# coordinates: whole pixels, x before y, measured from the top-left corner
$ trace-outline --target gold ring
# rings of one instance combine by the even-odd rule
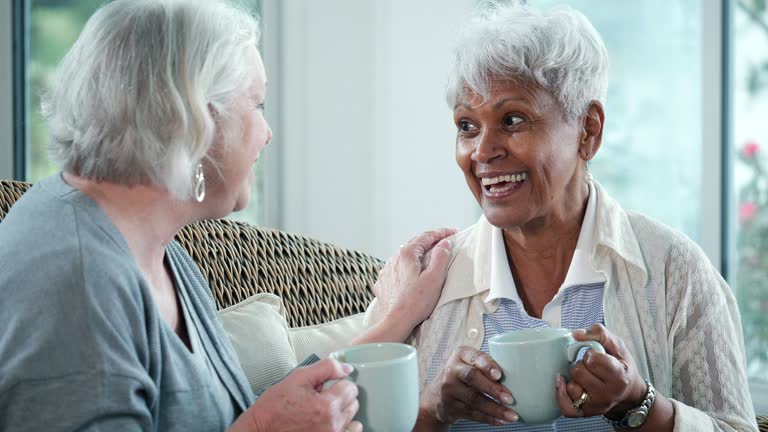
[[[589,396],[588,395],[586,391],[583,391],[583,392],[579,398],[574,402],[573,403],[573,407],[578,410],[580,410],[582,406],[587,400]]]

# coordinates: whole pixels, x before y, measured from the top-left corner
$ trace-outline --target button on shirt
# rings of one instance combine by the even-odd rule
[[[604,323],[603,302],[604,275],[594,270],[589,259],[594,248],[593,235],[595,220],[595,198],[594,187],[590,183],[590,193],[584,218],[574,254],[565,279],[554,298],[545,306],[541,319],[529,316],[526,312],[517,290],[508,262],[502,231],[498,228],[494,228],[491,237],[490,290],[485,303],[497,302],[498,306],[495,312],[483,316],[484,333],[481,351],[488,352],[488,341],[493,335],[527,328],[562,327],[571,329],[586,328],[596,323]],[[460,421],[451,427],[451,431],[471,431],[560,432],[589,432],[614,431],[603,417],[589,418],[562,418],[550,424],[542,425],[525,425],[513,423],[500,427],[496,427],[468,421]],[[479,330],[472,328],[467,331],[467,337],[473,339],[479,335]],[[429,377],[428,381],[433,381],[435,377]]]

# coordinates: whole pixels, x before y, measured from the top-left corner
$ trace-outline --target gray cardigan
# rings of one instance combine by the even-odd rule
[[[203,346],[219,378],[229,393],[229,400],[217,400],[209,389],[213,375],[196,362],[182,341],[160,316],[150,291],[122,236],[93,200],[65,183],[58,174],[39,182],[16,203],[0,226],[0,430],[208,431],[225,429],[232,421],[223,412],[240,415],[255,399],[231,345],[224,332],[208,285],[189,256],[175,241],[167,247],[166,256],[176,273],[178,289],[186,294],[190,302],[189,316],[196,315],[201,325],[197,329]],[[232,404],[224,410],[221,404]]]

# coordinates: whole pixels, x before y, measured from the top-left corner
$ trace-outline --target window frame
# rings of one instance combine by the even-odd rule
[[[15,178],[14,173],[14,133],[13,129],[14,121],[14,111],[13,106],[14,102],[13,91],[15,86],[13,64],[13,10],[11,2],[0,2],[0,178],[7,179]]]
[[[29,6],[27,0],[12,0],[12,17],[13,23],[12,27],[13,41],[12,57],[13,77],[13,140],[13,177],[17,180],[27,180],[27,163],[29,159],[28,130],[27,108],[29,104],[29,89],[27,84],[27,67],[29,59],[29,42],[26,36],[26,30],[29,25]]]

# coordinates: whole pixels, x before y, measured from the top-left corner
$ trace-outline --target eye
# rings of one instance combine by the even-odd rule
[[[256,109],[262,112],[265,110],[265,102],[264,104],[263,102],[256,105]]]
[[[503,122],[505,127],[513,127],[518,125],[524,122],[526,120],[525,119],[517,115],[513,115],[511,114],[504,117]]]
[[[457,126],[460,132],[465,133],[474,131],[476,128],[470,121],[466,120],[460,120],[457,122]]]

